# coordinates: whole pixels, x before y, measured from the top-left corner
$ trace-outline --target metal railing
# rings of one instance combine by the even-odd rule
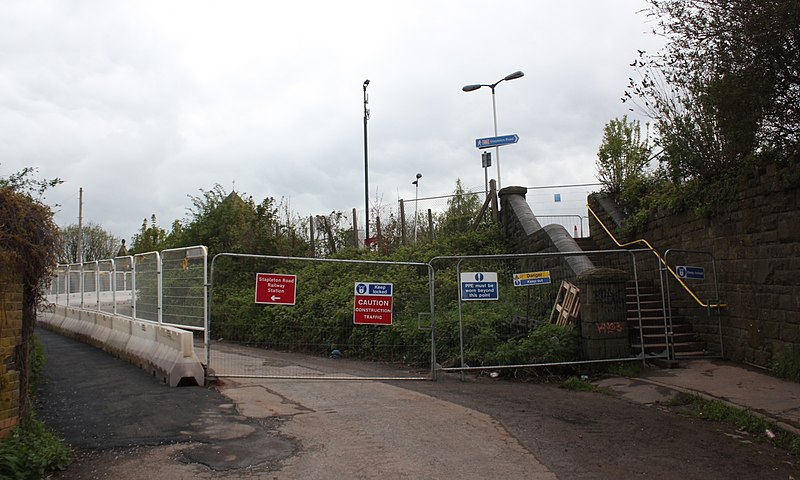
[[[47,298],[55,304],[124,316],[140,320],[203,333],[205,345],[209,342],[205,325],[207,314],[207,248],[202,245],[156,252],[152,252],[74,264],[58,264],[55,269],[55,277],[51,283]]]
[[[665,260],[646,239],[639,239],[624,243],[619,242],[599,217],[587,203],[587,208],[589,212],[612,240],[618,247],[623,248],[638,244],[643,245],[657,258],[663,267],[691,297],[699,305],[705,308],[724,308],[728,305],[718,302],[713,304],[703,302],[673,269],[667,264]]]

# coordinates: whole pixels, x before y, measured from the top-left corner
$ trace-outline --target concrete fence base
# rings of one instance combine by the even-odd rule
[[[92,345],[129,362],[146,371],[172,387],[182,384],[204,385],[205,370],[194,352],[192,332],[101,312],[88,311],[61,305],[54,305],[48,310],[39,313],[38,324],[47,329]]]

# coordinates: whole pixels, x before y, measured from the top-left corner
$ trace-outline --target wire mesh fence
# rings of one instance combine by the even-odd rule
[[[160,254],[157,252],[149,252],[134,255],[134,276],[135,292],[133,309],[134,317],[153,322],[161,322],[159,305],[160,305],[161,284],[160,267]]]
[[[246,376],[274,378],[431,378],[432,340],[430,324],[421,324],[421,316],[429,320],[431,309],[430,289],[431,279],[428,264],[392,262],[275,257],[226,253],[217,255],[212,261],[210,319],[209,374],[216,376]]]
[[[205,325],[207,272],[207,250],[205,246],[195,246],[189,247],[165,250],[161,252],[161,264],[162,286],[161,300],[162,308],[162,323],[195,330],[203,330]]]
[[[635,257],[629,251],[597,251],[574,254],[541,254],[453,257],[439,257],[432,260],[436,278],[435,301],[437,357],[444,371],[521,369],[534,366],[571,364],[586,362],[637,360],[645,355],[638,338],[642,329],[641,316],[637,308],[636,282],[638,275]],[[605,268],[594,268],[595,262]]]

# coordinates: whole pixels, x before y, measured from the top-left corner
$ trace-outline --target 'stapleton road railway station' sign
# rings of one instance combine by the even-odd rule
[[[255,303],[260,304],[289,305],[295,305],[296,291],[296,275],[264,273],[256,273],[256,280]]]

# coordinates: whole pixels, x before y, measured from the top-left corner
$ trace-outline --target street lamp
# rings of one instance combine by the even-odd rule
[[[494,129],[494,136],[498,136],[497,125],[495,90],[496,86],[503,81],[507,81],[519,78],[525,75],[522,71],[517,71],[510,74],[492,84],[473,84],[462,87],[463,92],[469,92],[480,89],[482,87],[490,87],[492,94],[493,117]],[[500,170],[499,151],[499,146],[495,146],[495,159],[497,171],[497,189],[501,188]]]
[[[415,206],[414,229],[414,242],[417,243],[417,229],[418,207],[418,197],[419,181],[423,175],[417,172],[415,181],[412,182],[413,185],[415,185]]]
[[[369,118],[368,99],[366,91],[371,80],[367,79],[363,83],[364,119],[363,117],[364,131],[364,172],[365,194],[365,249],[368,248],[369,236],[369,196],[368,173],[368,152],[367,129],[367,123]]]

